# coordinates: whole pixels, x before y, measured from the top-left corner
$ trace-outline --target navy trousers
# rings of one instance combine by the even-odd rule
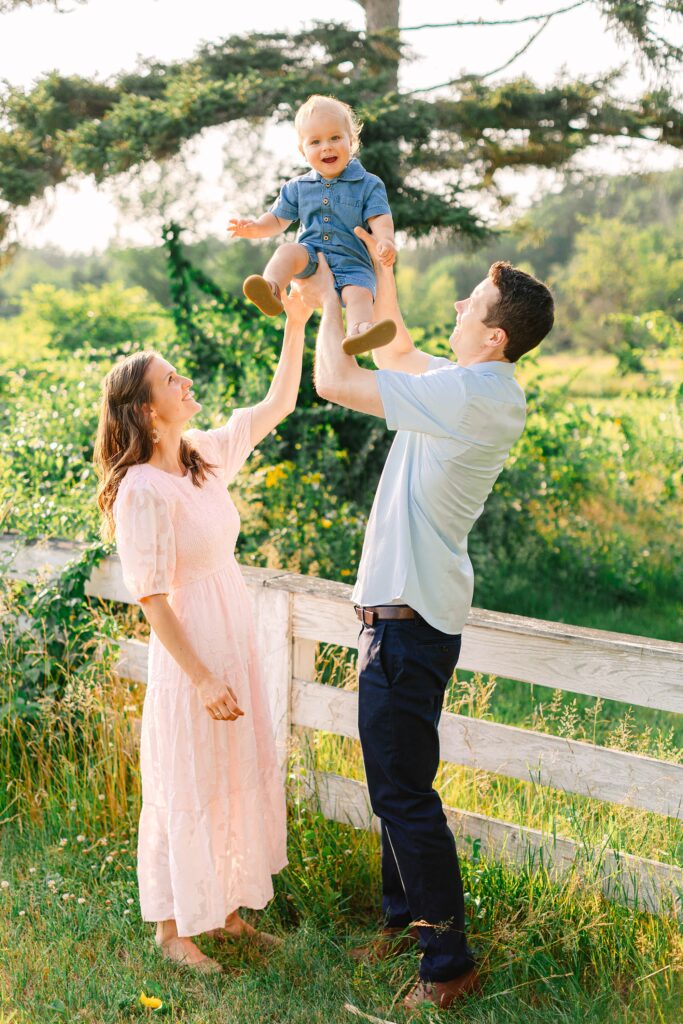
[[[419,976],[428,981],[449,981],[475,965],[465,937],[463,890],[455,843],[433,784],[439,763],[438,727],[446,687],[459,658],[461,635],[446,635],[420,618],[378,621],[372,626],[362,625],[359,640],[359,730],[372,809],[381,821],[383,909],[386,926],[402,928],[417,921],[423,954]]]

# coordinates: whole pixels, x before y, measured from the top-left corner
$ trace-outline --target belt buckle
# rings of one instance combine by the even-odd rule
[[[362,619],[363,623],[367,626],[373,626],[377,620],[378,616],[376,609],[362,608]]]

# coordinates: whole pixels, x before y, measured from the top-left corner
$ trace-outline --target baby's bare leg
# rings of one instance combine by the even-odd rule
[[[308,252],[304,245],[296,243],[283,243],[277,249],[266,266],[263,276],[268,282],[276,284],[281,291],[287,287],[294,276],[304,270],[308,261]]]
[[[396,335],[396,323],[392,320],[383,320],[377,323],[373,323],[373,298],[370,290],[361,286],[348,285],[342,288],[342,295],[346,308],[346,317],[347,331],[342,343],[343,350],[349,355],[357,355],[388,344]]]
[[[266,266],[263,275],[251,275],[243,282],[243,293],[251,301],[267,316],[275,316],[283,312],[284,308],[281,298],[282,291],[286,289],[293,277],[304,270],[308,261],[308,252],[304,246],[296,243],[284,243],[278,247]]]
[[[347,337],[366,330],[372,326],[373,316],[373,299],[371,291],[365,287],[353,285],[347,285],[342,288],[342,297],[346,307],[346,317]]]

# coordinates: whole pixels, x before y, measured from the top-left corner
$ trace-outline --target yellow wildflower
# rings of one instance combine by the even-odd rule
[[[321,521],[321,526],[325,529],[329,529],[332,525],[332,521],[326,518],[322,518]]]
[[[160,1009],[163,1005],[162,1001],[160,998],[152,996],[148,996],[142,991],[139,1002],[144,1006],[151,1009],[156,1010]]]

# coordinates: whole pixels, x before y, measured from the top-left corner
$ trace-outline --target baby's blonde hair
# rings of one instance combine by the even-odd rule
[[[356,116],[350,105],[331,96],[326,96],[318,94],[312,94],[296,112],[294,124],[301,140],[303,132],[303,125],[310,116],[319,110],[326,108],[334,110],[343,120],[351,139],[351,151],[352,155],[356,153],[360,146],[360,133],[363,126]]]

